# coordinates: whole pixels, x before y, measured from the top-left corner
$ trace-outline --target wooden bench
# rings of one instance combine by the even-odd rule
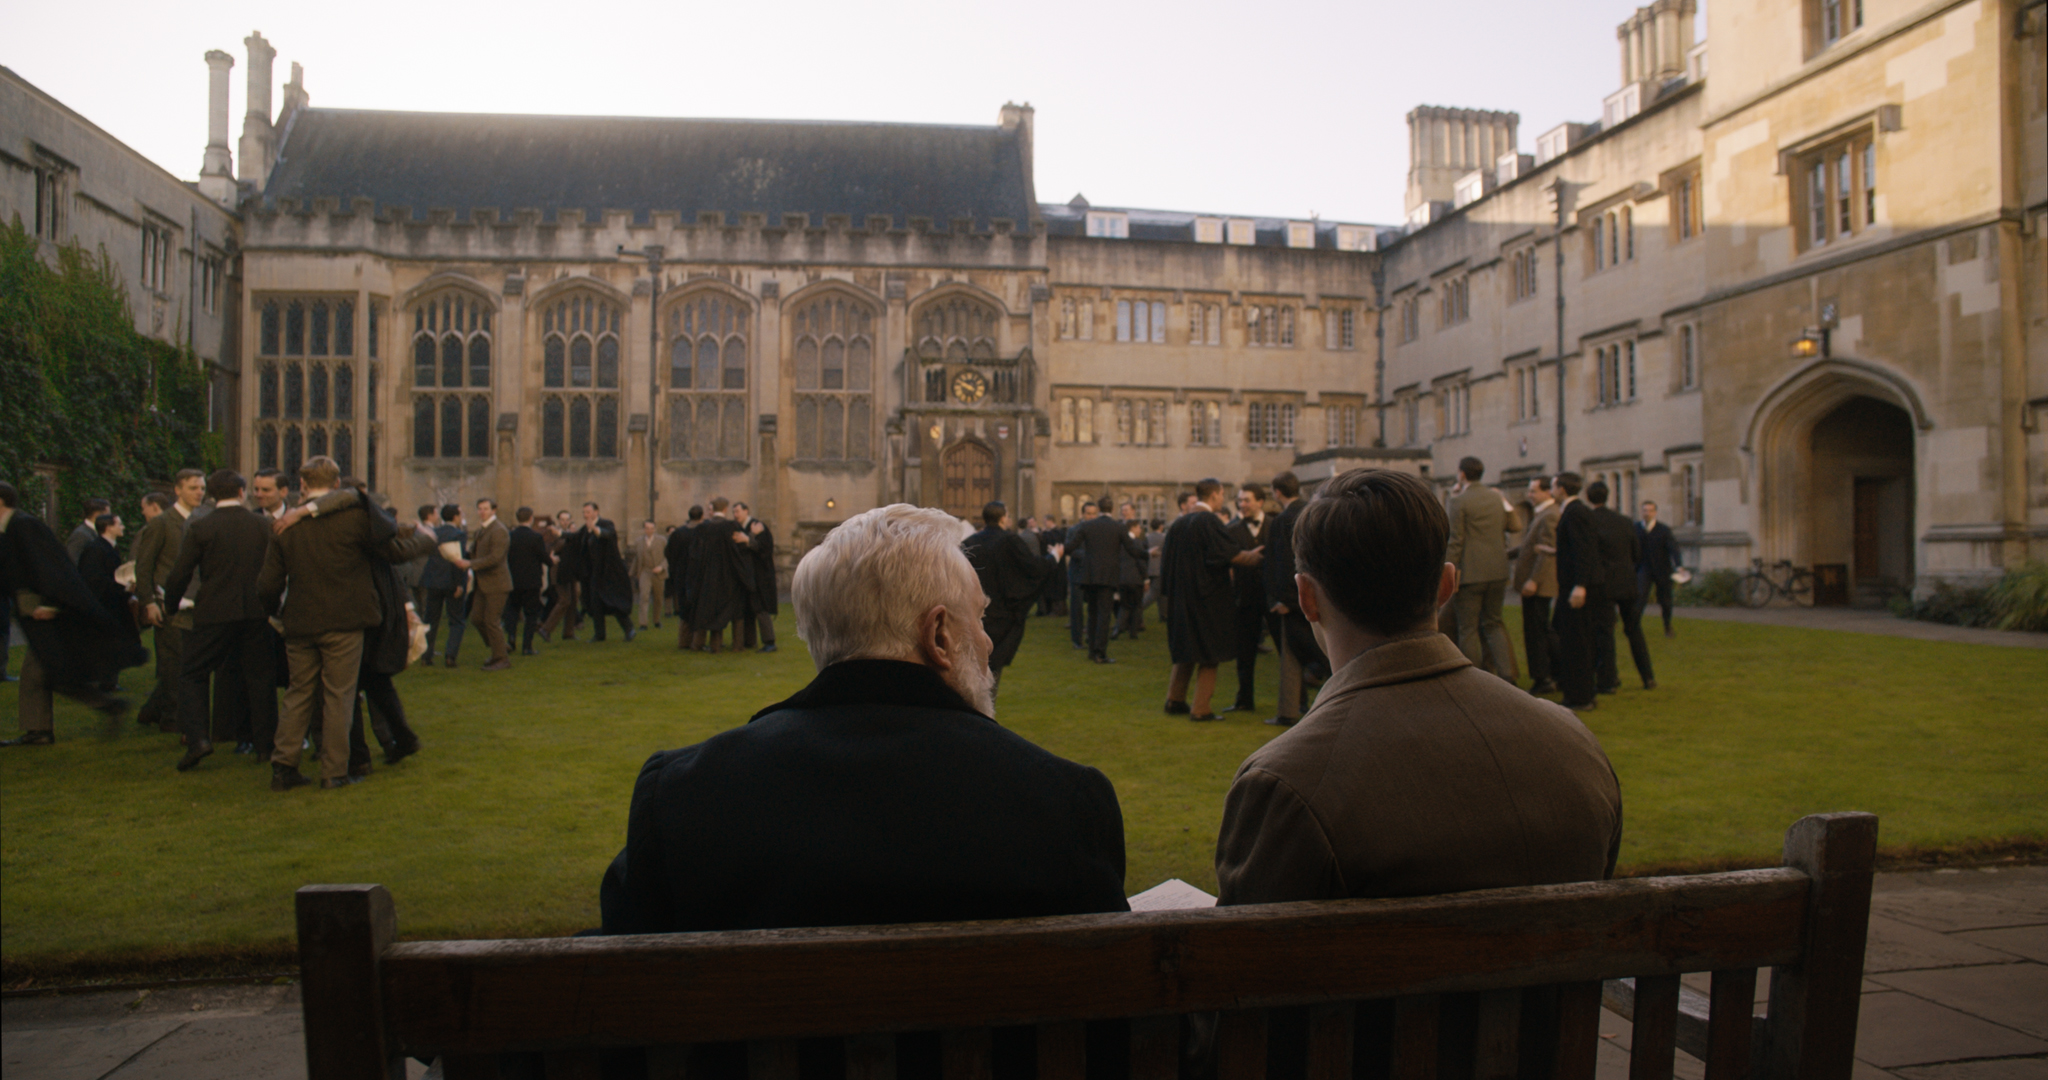
[[[1040,1080],[1076,1080],[1109,1072],[1137,1080],[1174,1080],[1189,1073],[1188,1032],[1201,1032],[1209,1049],[1195,1057],[1220,1080],[1263,1080],[1271,1070],[1316,1080],[1488,1080],[1513,1076],[1584,1080],[1593,1077],[1603,1001],[1634,1021],[1630,1080],[1671,1077],[1678,1047],[1704,1060],[1706,1080],[1848,1080],[1851,1070],[1878,823],[1867,813],[1804,817],[1788,830],[1782,869],[1483,891],[1424,898],[1323,902],[967,923],[523,940],[397,942],[393,899],[381,885],[310,885],[297,893],[305,1036],[311,1080],[402,1078],[402,1056],[440,1057],[449,1080],[498,1076],[501,1051],[538,1052],[547,1077],[596,1077],[602,1049],[645,1046],[650,1076],[686,1077],[704,1044],[743,1042],[748,1080],[797,1080],[800,1040],[842,1039],[847,1080],[893,1080],[898,1034],[935,1031],[944,1080],[991,1080],[992,1030],[1032,1025]],[[1759,967],[1770,967],[1768,1018],[1752,1018]],[[1119,1018],[1129,1040],[1103,1055],[1100,1022]],[[1709,995],[1680,987],[1681,974],[1712,972]]]

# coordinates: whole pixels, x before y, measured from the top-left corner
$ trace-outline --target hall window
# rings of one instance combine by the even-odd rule
[[[1437,434],[1440,438],[1467,435],[1470,431],[1470,383],[1460,380],[1441,387],[1437,393]]]
[[[140,279],[144,290],[159,294],[168,292],[171,258],[175,245],[172,229],[155,222],[144,222],[141,232],[141,256]]]
[[[1115,403],[1117,428],[1116,443],[1122,446],[1167,446],[1167,403],[1164,399],[1120,398]]]
[[[1540,378],[1538,365],[1532,362],[1512,367],[1512,380],[1515,397],[1515,421],[1522,422],[1537,420],[1541,415],[1539,383]]]
[[[1339,307],[1332,309],[1326,309],[1324,314],[1325,330],[1325,348],[1329,350],[1348,350],[1356,348],[1357,338],[1357,310],[1349,307]]]
[[[1678,527],[1700,525],[1703,521],[1703,504],[1698,464],[1686,463],[1676,467],[1676,485],[1677,505],[1672,524]]]
[[[1166,306],[1163,301],[1117,300],[1116,306],[1115,340],[1119,342],[1164,344],[1166,340]]]
[[[356,305],[353,297],[265,296],[257,301],[256,456],[260,467],[294,468],[304,457],[322,454],[335,458],[346,476],[354,470],[353,456],[358,358],[354,328]]]
[[[1673,238],[1680,242],[1699,236],[1703,230],[1703,213],[1699,170],[1694,168],[1681,173],[1668,184],[1671,201],[1671,225]]]
[[[1093,301],[1071,297],[1062,297],[1060,305],[1058,331],[1059,337],[1064,340],[1092,340],[1094,336],[1094,306]]]
[[[1359,421],[1362,410],[1359,405],[1351,403],[1325,405],[1327,444],[1330,448],[1359,446]]]
[[[1059,442],[1075,444],[1091,444],[1095,442],[1095,407],[1096,399],[1084,396],[1064,396],[1057,399],[1057,437]]]
[[[941,360],[950,363],[993,360],[996,356],[1000,313],[991,305],[963,295],[932,302],[919,313],[916,323],[918,335],[917,351],[920,358],[928,361]]]
[[[61,224],[62,182],[63,168],[52,165],[34,168],[35,200],[34,233],[38,238],[59,243],[62,238]]]
[[[1809,249],[1861,234],[1875,224],[1878,180],[1874,143],[1866,132],[1799,157],[1796,173],[1803,192],[1801,206],[1803,225],[1801,232],[1803,246]]]
[[[1511,298],[1517,301],[1534,297],[1538,290],[1539,272],[1538,254],[1534,246],[1524,248],[1514,253],[1510,260],[1511,270]]]
[[[796,456],[798,460],[868,462],[873,460],[874,399],[872,383],[878,315],[864,300],[833,291],[802,304],[792,320],[795,376]],[[960,308],[948,310],[944,301],[923,313],[919,350],[934,350],[940,356],[993,358],[995,319],[992,307],[959,297]]]
[[[1418,296],[1411,294],[1402,300],[1400,306],[1400,343],[1407,343],[1415,341],[1419,337],[1420,316],[1420,301]]]
[[[1637,396],[1637,349],[1634,340],[1597,348],[1595,352],[1596,384],[1596,400],[1602,405],[1613,405],[1635,400]]]
[[[747,459],[747,384],[751,361],[752,306],[725,293],[705,288],[668,307],[665,325],[667,342],[667,457],[672,460],[743,461]],[[733,417],[731,424],[725,419],[729,406]]]
[[[1295,344],[1296,310],[1291,304],[1246,304],[1245,311],[1247,346],[1290,348]]]
[[[493,379],[494,311],[479,298],[467,292],[448,290],[420,300],[412,306],[413,408],[413,454],[414,458],[480,459],[492,457],[489,391]],[[373,342],[379,328],[372,326],[367,330]]]
[[[1440,283],[1438,287],[1440,327],[1445,327],[1460,323],[1469,318],[1470,311],[1469,294],[1469,275],[1459,274]]]
[[[1223,305],[1190,300],[1186,305],[1189,319],[1189,334],[1188,343],[1192,345],[1221,345],[1222,339]]]
[[[1419,395],[1412,392],[1401,394],[1399,399],[1403,428],[1403,445],[1412,445],[1420,441],[1421,429],[1421,408]]]
[[[1201,399],[1189,401],[1189,416],[1190,420],[1188,444],[1192,446],[1219,447],[1224,445],[1223,416],[1222,402],[1211,399]]]
[[[1264,402],[1247,403],[1247,445],[1267,448],[1290,447],[1294,445],[1297,408],[1293,403]]]
[[[619,429],[623,312],[614,302],[587,292],[576,292],[543,303],[540,314],[542,366],[541,428],[542,458],[611,459],[619,457]],[[449,364],[444,355],[444,376]],[[488,331],[488,314],[483,326]]]
[[[210,255],[199,260],[199,285],[201,309],[208,314],[218,314],[220,310],[223,272],[223,259],[218,256]]]
[[[1591,236],[1593,266],[1596,271],[1611,268],[1634,259],[1635,251],[1632,206],[1623,205],[1600,214],[1594,218]]]

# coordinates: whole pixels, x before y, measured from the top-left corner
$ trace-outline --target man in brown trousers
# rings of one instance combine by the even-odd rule
[[[1401,473],[1361,468],[1327,482],[1295,523],[1298,599],[1335,672],[1301,721],[1244,760],[1227,797],[1215,860],[1222,904],[1417,895],[1606,878],[1613,872],[1621,835],[1622,809],[1618,782],[1596,739],[1567,709],[1532,696],[1476,668],[1436,627],[1436,611],[1457,588],[1457,570],[1445,562],[1449,520],[1426,481]]]
[[[469,558],[455,561],[455,566],[473,573],[473,590],[470,609],[471,622],[484,638],[491,656],[482,669],[491,672],[510,670],[509,643],[501,625],[503,613],[512,587],[512,576],[506,560],[510,547],[510,533],[498,518],[495,500],[487,497],[477,500],[478,525],[470,533],[471,551]]]
[[[334,459],[317,455],[302,464],[299,474],[307,504],[307,516],[279,532],[269,550],[256,586],[265,610],[277,610],[280,596],[290,678],[281,713],[272,758],[272,791],[288,791],[309,782],[298,770],[304,734],[316,719],[320,722],[322,787],[335,789],[355,782],[348,770],[349,733],[366,630],[383,624],[383,612],[372,576],[373,558],[398,564],[431,551],[434,541],[411,530],[401,534],[394,521],[363,505],[326,513],[319,509],[318,498],[334,490],[340,475]]]

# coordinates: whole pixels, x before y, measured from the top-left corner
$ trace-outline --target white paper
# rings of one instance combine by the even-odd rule
[[[1153,911],[1204,908],[1216,906],[1216,897],[1177,878],[1168,880],[1129,898],[1129,904],[1132,911]]]

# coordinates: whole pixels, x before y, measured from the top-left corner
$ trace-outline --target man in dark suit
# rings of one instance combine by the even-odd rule
[[[639,771],[622,849],[602,878],[602,932],[624,934],[1011,918],[1126,910],[1122,818],[1113,787],[1098,770],[1056,757],[996,724],[977,576],[959,547],[957,520],[939,510],[897,504],[843,521],[806,555],[795,573],[792,606],[819,673],[809,685],[739,726],[697,745],[653,755]]]
[[[64,547],[67,555],[76,566],[87,548],[99,539],[98,518],[111,510],[110,501],[100,498],[91,498],[84,501],[84,519],[73,529],[67,538]]]
[[[1582,478],[1576,472],[1564,472],[1553,480],[1553,492],[1563,497],[1556,531],[1558,598],[1553,614],[1553,625],[1558,636],[1553,669],[1567,708],[1585,712],[1597,707],[1597,686],[1594,647],[1594,619],[1606,600],[1598,540],[1590,508],[1580,497]]]
[[[438,546],[448,543],[466,544],[467,534],[461,525],[462,511],[458,504],[449,503],[439,508],[439,523],[434,527],[435,549],[429,556],[421,577],[421,588],[427,598],[422,618],[426,626],[426,649],[418,662],[431,667],[435,653],[435,642],[445,611],[447,624],[445,663],[450,668],[457,666],[457,653],[466,628],[469,590],[468,576],[442,555]]]
[[[1644,501],[1641,505],[1642,517],[1637,525],[1640,553],[1640,561],[1637,567],[1637,617],[1639,621],[1653,588],[1660,605],[1665,637],[1675,637],[1672,623],[1674,592],[1673,572],[1682,565],[1682,557],[1670,527],[1658,521],[1658,505],[1652,501]]]
[[[597,502],[586,502],[583,506],[583,525],[571,538],[579,550],[579,561],[584,573],[581,589],[585,613],[593,619],[592,641],[606,641],[606,617],[615,618],[623,630],[626,641],[632,642],[636,632],[632,620],[632,583],[624,564],[616,528],[612,521],[601,517]]]
[[[472,535],[470,555],[456,564],[458,569],[471,573],[471,600],[472,622],[486,641],[491,656],[482,670],[493,672],[510,670],[509,645],[502,624],[507,598],[513,589],[513,578],[506,561],[510,546],[510,533],[497,518],[497,506],[494,499],[487,497],[477,500],[478,524]]]
[[[1304,670],[1308,665],[1326,663],[1322,650],[1315,640],[1311,626],[1300,611],[1295,578],[1297,570],[1293,547],[1294,528],[1302,510],[1299,479],[1290,470],[1273,478],[1272,494],[1281,507],[1279,514],[1270,515],[1263,538],[1264,553],[1260,569],[1264,576],[1268,608],[1269,632],[1278,651],[1280,665],[1279,698],[1276,714],[1265,722],[1277,726],[1291,726],[1300,718],[1305,706]]]
[[[272,521],[244,506],[244,477],[224,468],[206,479],[206,495],[214,501],[214,511],[185,529],[178,559],[166,583],[167,593],[182,594],[196,572],[201,580],[182,662],[181,724],[186,737],[186,751],[175,767],[187,772],[213,751],[204,704],[210,679],[216,672],[232,668],[237,683],[219,687],[219,694],[238,697],[234,715],[247,717],[254,743],[270,742],[277,726],[274,657],[265,607],[258,594],[257,581],[272,542]]]
[[[179,612],[184,595],[166,596],[161,588],[176,560],[184,528],[201,507],[204,497],[204,475],[197,469],[186,469],[177,473],[171,498],[152,491],[143,501],[161,506],[163,512],[151,516],[145,509],[146,524],[134,547],[135,593],[142,608],[144,623],[152,627],[157,686],[138,712],[138,722],[155,725],[167,733],[180,730],[182,707],[177,697],[182,693],[182,643],[191,620]]]
[[[510,574],[512,587],[508,597],[502,627],[508,639],[517,632],[523,618],[524,625],[520,654],[527,656],[535,655],[532,642],[544,613],[540,598],[548,560],[546,541],[530,525],[534,512],[528,507],[519,507],[515,513],[516,525],[510,532],[506,564]]]
[[[103,714],[110,730],[129,707],[125,700],[110,696],[102,690],[121,669],[139,665],[147,660],[130,618],[107,611],[87,588],[77,568],[47,525],[29,514],[18,512],[19,494],[12,485],[0,481],[0,591],[16,598],[28,649],[20,675],[18,697],[21,734],[0,746],[48,745],[54,742],[53,695],[60,693]]]
[[[1654,689],[1656,684],[1646,641],[1640,626],[1640,609],[1635,593],[1636,567],[1640,561],[1639,542],[1633,521],[1606,506],[1609,493],[1606,483],[1597,480],[1586,487],[1586,501],[1591,504],[1602,565],[1601,575],[1606,587],[1606,602],[1596,614],[1594,627],[1595,665],[1598,693],[1615,693],[1620,687],[1613,630],[1618,617],[1630,647],[1633,661],[1646,689]]]
[[[744,642],[746,647],[754,647],[759,632],[759,652],[777,652],[774,619],[779,607],[774,538],[766,523],[752,516],[750,507],[745,502],[734,502],[733,507],[734,518],[747,539],[740,553],[752,562],[752,588],[747,595]]]
[[[1219,664],[1235,658],[1234,614],[1237,600],[1230,576],[1234,568],[1257,568],[1262,553],[1259,548],[1245,549],[1232,536],[1219,516],[1227,498],[1221,482],[1211,478],[1198,481],[1191,506],[1169,527],[1162,549],[1162,597],[1169,602],[1166,620],[1169,651],[1173,666],[1164,711],[1170,715],[1186,715],[1195,723],[1220,719],[1210,709]],[[1194,686],[1193,699],[1189,699],[1190,681]]]
[[[999,501],[987,502],[982,513],[984,528],[972,535],[961,545],[975,571],[987,603],[982,619],[983,629],[992,643],[989,665],[993,680],[990,693],[998,692],[1002,670],[1012,663],[1023,639],[1033,599],[1041,594],[1041,586],[1055,564],[1032,555],[1022,537],[1010,530],[1006,505]],[[1054,545],[1055,559],[1060,546]]]
[[[283,792],[310,782],[298,770],[305,733],[316,722],[321,726],[320,757],[323,788],[340,788],[356,781],[349,771],[349,732],[365,645],[365,631],[384,625],[384,613],[373,575],[373,559],[394,564],[418,557],[435,542],[416,533],[401,533],[392,519],[359,507],[323,513],[317,499],[335,490],[340,470],[331,457],[315,456],[301,465],[299,475],[307,502],[287,516],[269,549],[256,585],[265,611],[281,609],[291,680],[280,716],[272,761],[271,790]]]
[[[1095,506],[1097,513],[1081,522],[1073,532],[1071,543],[1084,559],[1080,584],[1087,611],[1087,647],[1090,660],[1098,664],[1113,663],[1107,652],[1115,593],[1120,580],[1121,560],[1127,555],[1141,561],[1145,556],[1142,544],[1129,536],[1121,522],[1109,515],[1114,505],[1109,496],[1103,496]]]
[[[1514,552],[1515,562],[1510,584],[1519,593],[1523,616],[1524,648],[1532,681],[1530,692],[1539,696],[1557,692],[1551,646],[1551,609],[1558,594],[1557,555],[1557,528],[1559,509],[1553,497],[1550,478],[1540,477],[1531,480],[1528,490],[1528,522]]]
[[[1254,690],[1258,652],[1265,629],[1265,620],[1269,607],[1266,597],[1264,573],[1261,566],[1233,567],[1232,575],[1236,604],[1235,622],[1237,689],[1233,704],[1222,712],[1249,712],[1256,710]],[[1237,516],[1228,527],[1230,534],[1244,551],[1256,548],[1263,544],[1267,520],[1264,508],[1264,489],[1255,483],[1238,488],[1236,495]]]
[[[1389,470],[1360,469],[1329,480],[1295,524],[1301,605],[1320,630],[1335,671],[1302,721],[1253,752],[1241,765],[1228,793],[1215,854],[1220,905],[1374,897],[1397,897],[1603,879],[1612,874],[1623,834],[1619,783],[1597,740],[1573,714],[1479,670],[1437,628],[1437,611],[1455,590],[1456,572],[1445,560],[1449,519],[1426,480]]]
[[[555,536],[550,540],[552,564],[549,576],[555,595],[551,612],[539,631],[542,640],[552,642],[551,635],[557,627],[561,628],[564,641],[573,641],[582,619],[579,601],[580,583],[584,576],[580,544],[574,542],[574,528],[569,511],[561,510],[555,516]]]
[[[666,587],[679,624],[678,649],[686,651],[692,647],[694,590],[693,565],[697,527],[703,522],[704,510],[700,504],[689,508],[686,524],[670,533],[664,547],[664,559],[668,567]]]

